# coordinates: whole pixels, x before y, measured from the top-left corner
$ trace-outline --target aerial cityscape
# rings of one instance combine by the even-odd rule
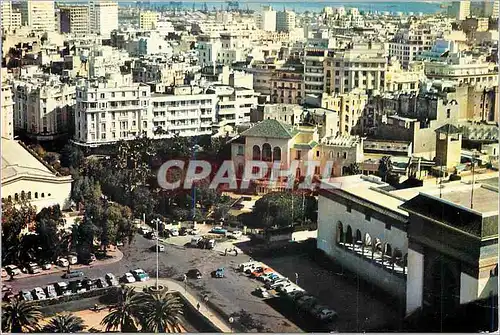
[[[500,0],[458,1],[227,1],[1,0],[2,57],[1,82],[1,232],[2,333],[40,332],[53,333],[97,332],[191,333],[416,332],[498,332],[498,296],[499,22]]]

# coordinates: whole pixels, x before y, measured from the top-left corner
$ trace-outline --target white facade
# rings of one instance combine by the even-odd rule
[[[461,21],[466,19],[466,18],[470,17],[471,7],[471,2],[472,1],[469,0],[465,1],[454,1],[451,6],[449,10],[449,14],[457,20]]]
[[[238,87],[234,88],[230,86],[222,85],[214,85],[207,89],[207,93],[216,94],[218,98],[217,109],[217,117],[216,122],[220,123],[224,121],[228,125],[237,125],[250,122],[250,112],[257,104],[257,98],[253,89],[241,88]]]
[[[110,46],[102,45],[97,45],[92,47],[91,48],[90,55],[88,58],[88,73],[90,78],[99,77],[104,77],[109,74],[118,73],[120,72],[120,66],[124,65],[126,61],[131,60],[127,51],[114,48]]]
[[[29,136],[33,136],[40,140],[51,140],[66,133],[72,122],[71,116],[75,103],[75,86],[66,84],[60,82],[57,76],[48,76],[44,75],[39,77],[21,79],[12,82],[12,87],[14,94],[14,123],[16,129],[26,132]]]
[[[200,66],[212,65],[216,64],[219,53],[222,48],[222,44],[218,36],[214,35],[207,36],[202,36],[198,39],[196,48],[198,52],[199,62]]]
[[[2,135],[1,133],[2,138],[13,139],[14,135],[14,117],[13,108],[14,104],[13,100],[12,87],[7,82],[3,82],[1,86],[1,101],[0,106],[1,104],[1,127]]]
[[[53,0],[27,0],[24,2],[22,2],[22,21],[23,25],[29,26],[32,30],[45,32],[46,31],[55,31],[55,5]]]
[[[267,31],[276,31],[277,15],[276,11],[275,11],[269,6],[265,6],[262,10],[258,15],[257,19],[259,28],[262,30]]]
[[[431,25],[425,24],[420,25],[414,24],[408,28],[399,30],[396,35],[388,44],[388,52],[390,57],[396,57],[406,69],[411,62],[416,60],[418,56],[427,51],[430,51],[437,37],[437,32]]]
[[[0,16],[1,14],[1,20],[0,25],[1,23],[2,30],[9,30],[11,27],[12,7],[12,1],[10,0],[5,0],[1,2],[1,11]]]
[[[191,88],[185,88],[189,91],[183,92],[179,90],[174,94],[154,94],[151,99],[152,111],[152,125],[155,136],[160,136],[164,135],[169,136],[176,134],[179,136],[187,136],[212,135],[212,125],[216,118],[216,108],[217,96],[214,94],[203,94],[199,93],[191,94]]]
[[[2,202],[26,199],[39,211],[43,208],[55,205],[59,205],[63,209],[69,208],[70,203],[72,176],[60,176],[56,175],[55,171],[44,164],[16,141],[10,139],[2,138],[1,141],[2,150],[1,154],[2,158],[2,176],[1,180],[2,192]]]
[[[111,0],[89,0],[90,18],[90,22],[91,32],[102,36],[108,38],[113,30],[118,29],[118,3]]]
[[[149,116],[151,92],[149,86],[138,83],[132,83],[132,75],[112,75],[107,79],[100,82],[96,80],[90,81],[84,80],[77,85],[76,92],[75,131],[74,139],[76,143],[90,146],[115,142],[119,140],[133,139],[140,135],[152,136],[152,129]]]

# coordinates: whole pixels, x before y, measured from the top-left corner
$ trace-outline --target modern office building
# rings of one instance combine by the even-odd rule
[[[68,5],[64,6],[58,6],[60,18],[59,20],[60,24],[60,33],[69,33],[75,36],[81,36],[86,35],[90,33],[89,24],[89,9],[88,5]]]

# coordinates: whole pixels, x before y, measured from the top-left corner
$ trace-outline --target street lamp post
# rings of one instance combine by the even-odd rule
[[[229,317],[228,321],[230,326],[230,331],[233,332],[233,326],[232,326],[234,322],[234,318],[233,317]]]
[[[156,221],[156,289],[158,290],[159,286],[159,282],[158,284],[159,278],[159,231],[158,226],[159,224],[158,219],[154,220]]]

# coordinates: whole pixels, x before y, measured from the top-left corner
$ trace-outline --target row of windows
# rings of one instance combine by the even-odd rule
[[[23,191],[20,193],[15,193],[14,196],[14,201],[27,200],[31,200],[32,198],[32,193],[31,191],[27,192]],[[34,192],[34,199],[45,198],[45,193],[40,193],[40,197],[38,192]],[[12,200],[12,196],[10,195],[6,198],[2,198],[2,202],[8,201],[9,202],[13,201]],[[49,197],[52,195],[48,192],[47,197]]]
[[[99,95],[101,99],[106,99],[104,98],[109,97],[113,98],[117,96],[116,92],[111,92],[108,94],[104,93],[100,93],[100,95]],[[128,92],[121,91],[121,97],[126,97],[126,96]],[[94,97],[94,93],[89,93],[88,95],[90,99],[93,99]],[[78,92],[78,97],[81,98],[82,98],[83,95],[81,91]],[[141,94],[143,96],[147,96],[147,91],[142,91]],[[131,95],[135,97],[136,95],[136,91],[132,91],[131,93],[133,93]]]

